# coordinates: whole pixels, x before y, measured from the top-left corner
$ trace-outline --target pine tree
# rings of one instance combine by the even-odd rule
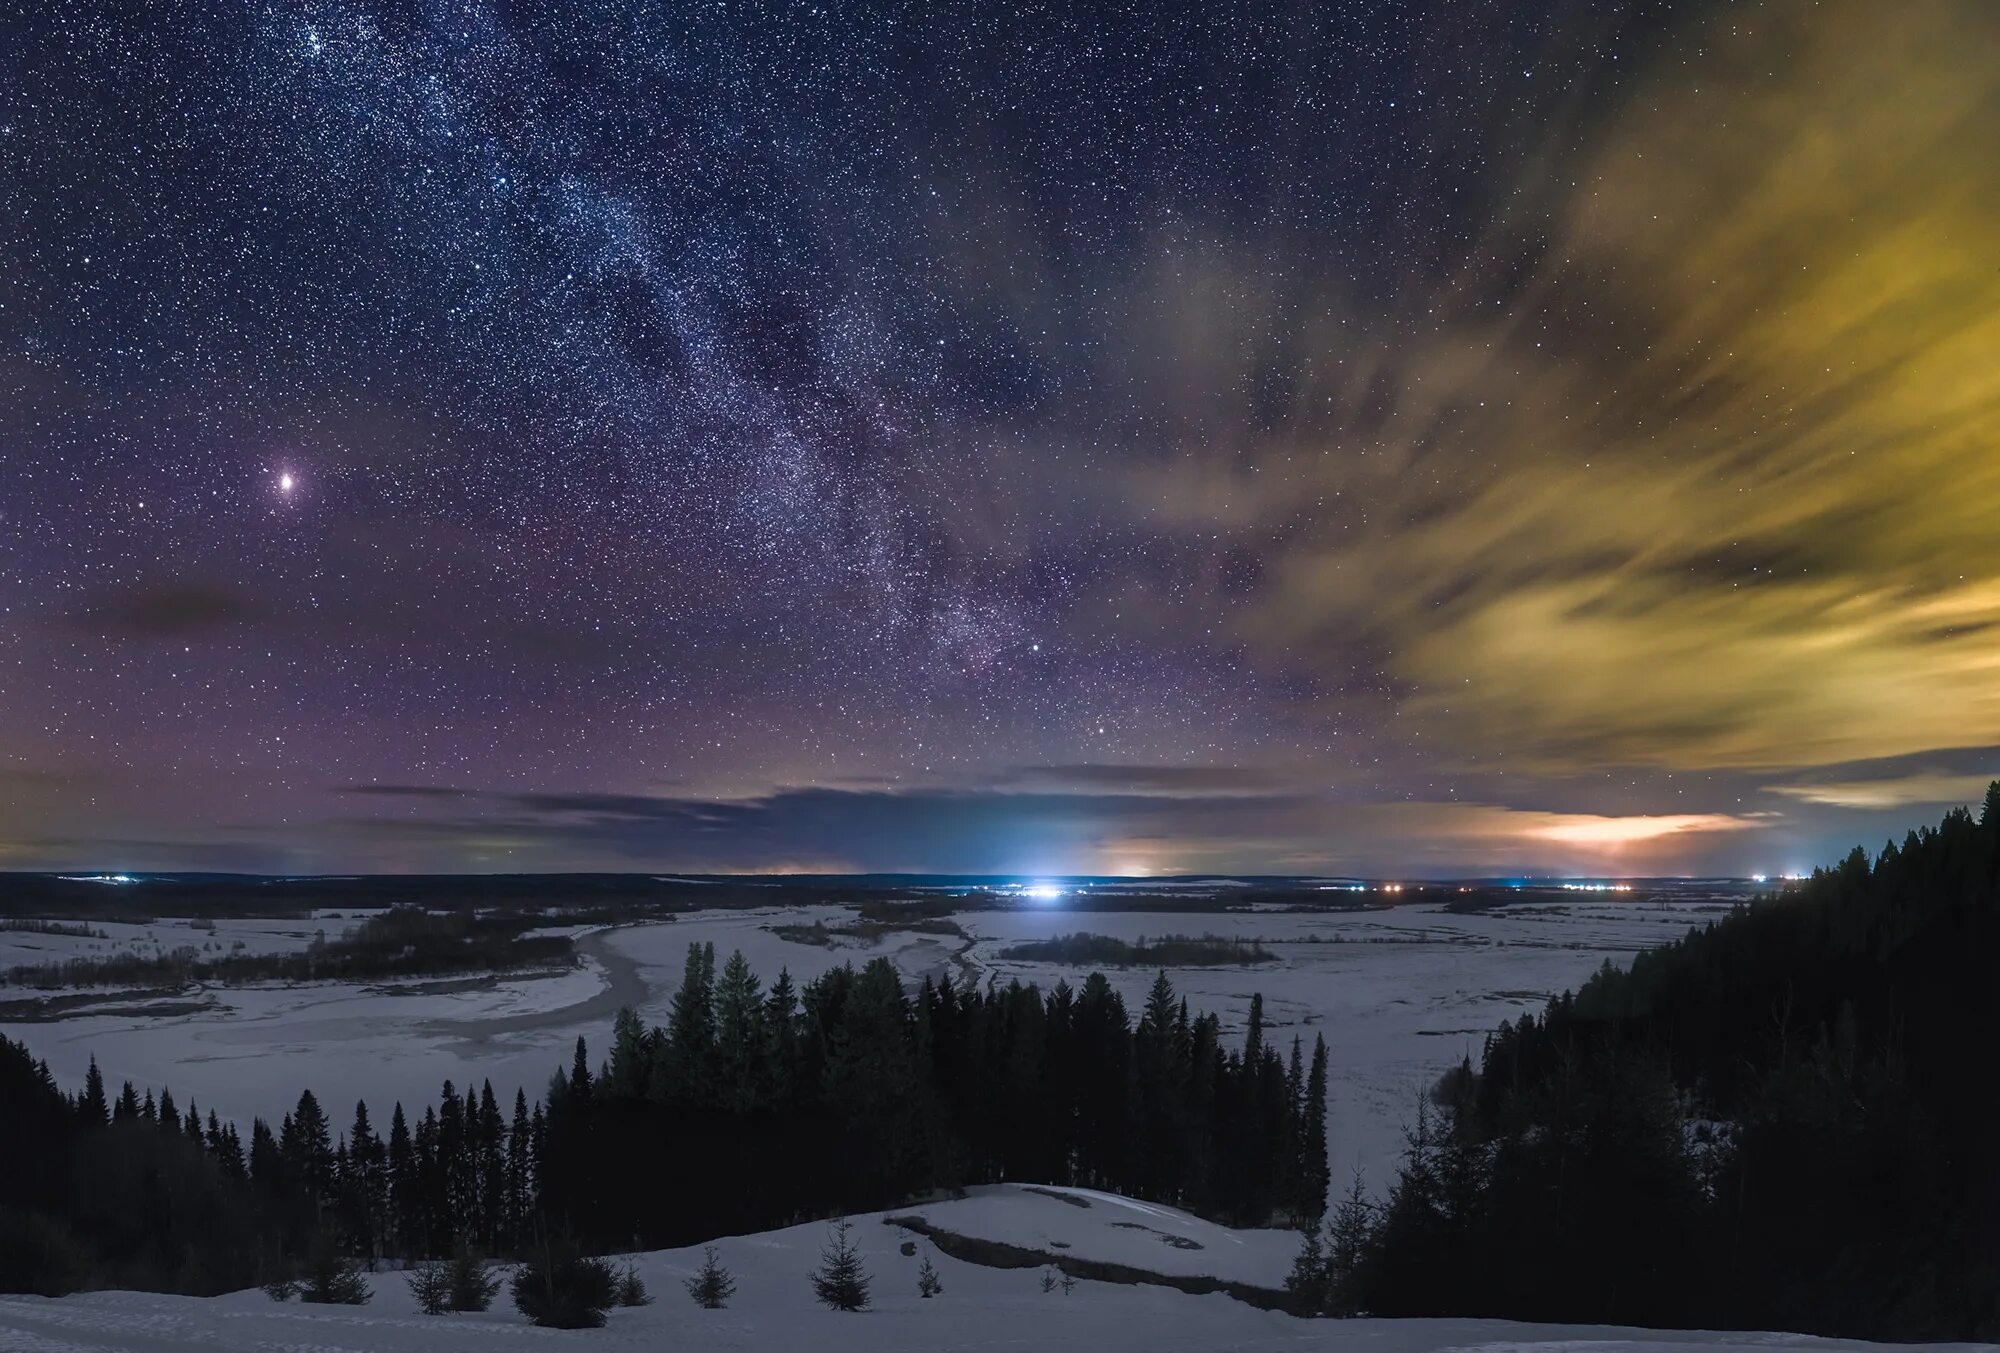
[[[793,1089],[798,1057],[798,1016],[796,991],[787,969],[781,967],[778,977],[772,984],[765,1000],[763,1024],[766,1041],[764,1063],[769,1084],[768,1093],[772,1101],[782,1104]]]
[[[1363,1266],[1374,1235],[1375,1223],[1372,1206],[1367,1199],[1360,1171],[1355,1170],[1349,1190],[1335,1210],[1328,1229],[1329,1239],[1325,1261],[1326,1280],[1322,1305],[1325,1314],[1357,1315],[1362,1309]]]
[[[284,1187],[284,1162],[279,1146],[268,1124],[262,1118],[254,1118],[247,1164],[250,1179],[265,1195],[276,1196]]]
[[[1285,1282],[1286,1291],[1298,1313],[1309,1315],[1326,1315],[1325,1296],[1328,1279],[1327,1261],[1319,1227],[1313,1224],[1304,1230],[1301,1249]]]
[[[482,1312],[487,1310],[500,1285],[500,1279],[476,1252],[470,1238],[461,1236],[454,1250],[453,1257],[444,1267],[450,1310],[464,1312]]]
[[[638,1274],[634,1263],[628,1259],[624,1272],[618,1278],[616,1293],[616,1304],[623,1307],[637,1307],[651,1304],[653,1298]]]
[[[922,1259],[918,1273],[918,1289],[920,1297],[928,1299],[940,1294],[943,1290],[941,1281],[927,1251]]]
[[[574,1241],[566,1237],[544,1237],[514,1274],[510,1288],[517,1309],[538,1326],[569,1329],[603,1326],[606,1310],[616,1302],[616,1281],[609,1266],[603,1260],[583,1255]]]
[[[868,1307],[870,1279],[863,1268],[858,1251],[851,1239],[852,1224],[842,1219],[830,1229],[828,1243],[822,1248],[821,1263],[810,1275],[817,1299],[829,1308],[848,1312],[860,1311]]]
[[[1326,1212],[1330,1170],[1327,1154],[1327,1050],[1323,1036],[1317,1036],[1303,1092],[1300,1118],[1298,1182],[1299,1196],[1296,1208],[1300,1217],[1311,1226],[1317,1227]]]
[[[406,1257],[413,1257],[424,1251],[424,1241],[417,1161],[411,1135],[402,1106],[398,1101],[394,1106],[385,1159],[385,1169],[389,1226],[396,1249]]]
[[[373,1130],[364,1101],[357,1101],[348,1140],[347,1161],[347,1185],[344,1191],[344,1220],[350,1245],[373,1267],[382,1253],[386,1238],[388,1205],[385,1151],[382,1143]]]
[[[505,1214],[508,1183],[506,1153],[507,1128],[490,1084],[487,1080],[482,1086],[475,1134],[478,1180],[478,1238],[483,1249],[489,1253],[498,1249]]]
[[[686,1290],[697,1305],[709,1309],[722,1309],[735,1291],[735,1281],[719,1261],[717,1250],[713,1245],[704,1248],[703,1265],[695,1276],[685,1281]]]
[[[608,1070],[605,1079],[605,1092],[614,1098],[637,1099],[646,1093],[651,1076],[644,1026],[634,1010],[627,1006],[620,1009],[615,1019]]]
[[[510,1252],[521,1244],[526,1235],[532,1200],[532,1160],[534,1148],[534,1134],[524,1090],[518,1088],[512,1123],[507,1139],[505,1205],[502,1238],[504,1248]]]
[[[722,1099],[735,1113],[747,1113],[765,1102],[763,1007],[761,988],[741,950],[731,952],[715,991],[717,1069]]]
[[[286,1163],[314,1203],[322,1205],[331,1201],[334,1172],[334,1157],[331,1131],[326,1117],[310,1089],[302,1092],[296,1108],[287,1121],[288,1131],[281,1134],[280,1145]]]
[[[406,1281],[420,1311],[430,1315],[440,1315],[451,1311],[451,1281],[446,1264],[428,1263],[409,1271]]]
[[[364,1305],[372,1295],[358,1266],[341,1254],[334,1236],[330,1230],[322,1228],[316,1235],[300,1285],[299,1296],[302,1302],[325,1304]]]
[[[655,1100],[684,1107],[704,1107],[713,1102],[715,1042],[714,984],[715,970],[714,945],[691,942],[681,983],[671,1000],[666,1046],[655,1064],[655,1082],[650,1091]]]

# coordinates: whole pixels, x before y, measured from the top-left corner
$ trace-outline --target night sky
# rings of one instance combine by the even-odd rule
[[[1794,3],[894,4],[160,4],[13,4],[0,17],[0,867],[310,871],[562,869],[1452,873],[1785,873],[1937,816],[2000,768],[2000,12],[1988,0]]]

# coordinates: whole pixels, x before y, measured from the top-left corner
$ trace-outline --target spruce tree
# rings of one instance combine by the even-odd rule
[[[532,1198],[532,1159],[534,1148],[534,1135],[524,1090],[517,1089],[517,1096],[507,1141],[506,1162],[505,1206],[502,1239],[503,1248],[510,1252],[520,1245],[526,1233]]]
[[[653,1298],[638,1274],[634,1262],[628,1260],[623,1273],[619,1276],[616,1291],[616,1304],[625,1307],[637,1307],[651,1304]]]
[[[316,1234],[300,1284],[299,1297],[302,1302],[325,1304],[365,1305],[372,1295],[358,1265],[341,1254],[335,1237],[330,1229],[323,1228]]]
[[[603,1326],[606,1310],[616,1302],[616,1279],[606,1261],[583,1254],[572,1238],[565,1237],[544,1237],[514,1274],[510,1288],[517,1309],[538,1326],[569,1329]]]
[[[1319,1226],[1313,1225],[1304,1229],[1301,1249],[1285,1282],[1286,1291],[1296,1312],[1307,1315],[1326,1315],[1325,1294],[1327,1283],[1327,1262]]]
[[[934,1297],[942,1292],[942,1283],[927,1251],[923,1256],[918,1273],[918,1289],[920,1297],[928,1299]]]
[[[461,1236],[448,1263],[443,1266],[450,1310],[464,1312],[482,1312],[488,1309],[501,1281],[478,1254],[469,1237]]]
[[[734,1293],[736,1285],[732,1277],[719,1261],[717,1249],[712,1245],[704,1248],[703,1265],[696,1275],[685,1282],[686,1290],[697,1305],[709,1309],[722,1309]]]
[[[821,1264],[810,1275],[815,1294],[820,1302],[832,1309],[850,1312],[860,1311],[868,1307],[870,1279],[863,1268],[858,1251],[851,1238],[852,1223],[842,1220],[830,1228],[828,1240],[821,1253]]]
[[[90,1059],[83,1091],[77,1102],[77,1111],[86,1127],[102,1127],[110,1121],[110,1111],[103,1077],[93,1055]]]
[[[747,1113],[765,1102],[766,1090],[764,1071],[765,1038],[761,988],[741,950],[731,952],[715,990],[716,1056],[720,1095],[724,1103],[736,1113]]]
[[[498,1248],[506,1209],[507,1179],[506,1147],[507,1129],[490,1082],[486,1081],[482,1086],[474,1137],[477,1160],[477,1237],[483,1249],[491,1253]]]
[[[645,1029],[638,1015],[629,1005],[620,1009],[614,1021],[611,1052],[605,1082],[605,1093],[618,1099],[638,1099],[646,1094],[651,1076]]]
[[[405,1279],[420,1311],[429,1315],[440,1315],[451,1311],[451,1279],[446,1265],[439,1263],[428,1263],[411,1270]]]
[[[1300,1217],[1310,1225],[1317,1226],[1326,1213],[1330,1169],[1327,1154],[1327,1049],[1323,1036],[1317,1035],[1303,1092],[1300,1118],[1298,1182],[1299,1196],[1296,1208]]]
[[[393,1244],[404,1257],[414,1257],[424,1250],[417,1161],[411,1135],[402,1106],[398,1101],[394,1106],[385,1162],[385,1180],[390,1230]]]
[[[1328,1229],[1328,1244],[1325,1259],[1325,1281],[1322,1308],[1326,1314],[1356,1315],[1363,1309],[1364,1266],[1374,1234],[1375,1223],[1373,1209],[1366,1195],[1358,1168],[1353,1175],[1350,1188],[1335,1210]]]

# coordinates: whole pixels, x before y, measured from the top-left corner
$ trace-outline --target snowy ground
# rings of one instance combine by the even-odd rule
[[[274,984],[204,991],[198,1008],[160,1016],[111,1011],[53,1022],[0,1025],[48,1061],[64,1084],[78,1084],[93,1053],[113,1086],[128,1078],[240,1120],[280,1117],[309,1084],[339,1122],[364,1095],[378,1124],[394,1102],[428,1103],[446,1078],[461,1088],[488,1079],[506,1101],[520,1085],[536,1096],[582,1035],[602,1057],[617,1006],[632,1003],[650,1023],[663,1021],[691,941],[713,941],[720,957],[739,947],[766,983],[784,966],[800,984],[833,966],[885,955],[912,982],[926,975],[1081,983],[1085,969],[1003,959],[1000,951],[1019,940],[1082,930],[1124,937],[1211,933],[1259,939],[1279,956],[1271,964],[1174,970],[1169,976],[1195,1010],[1215,1010],[1239,1037],[1252,992],[1263,992],[1273,1039],[1324,1034],[1330,1046],[1330,1151],[1337,1186],[1358,1165],[1375,1188],[1386,1182],[1405,1122],[1423,1088],[1480,1042],[1498,1020],[1540,1008],[1550,995],[1720,912],[1714,903],[1617,902],[1586,896],[1458,916],[1428,904],[1358,912],[1077,913],[1060,909],[965,913],[956,919],[968,938],[898,931],[873,941],[843,938],[833,948],[781,938],[770,927],[852,922],[852,914],[833,906],[717,911],[582,935],[582,967],[556,975],[387,984]],[[39,960],[101,946],[241,942],[264,951],[299,946],[342,921],[222,920],[212,934],[171,921],[106,929],[109,942],[0,931],[0,961],[29,945],[44,946]],[[1152,971],[1109,970],[1136,1019]]]
[[[257,1290],[207,1300],[128,1293],[99,1293],[54,1300],[0,1296],[0,1349],[10,1353],[224,1353],[295,1349],[315,1353],[479,1353],[491,1349],[747,1349],[825,1353],[937,1353],[941,1350],[1337,1350],[1347,1353],[1656,1353],[1692,1349],[1862,1351],[1874,1345],[1784,1335],[1687,1333],[1470,1321],[1306,1321],[1264,1310],[1223,1295],[1192,1295],[1166,1287],[1078,1280],[1070,1292],[1042,1290],[1044,1268],[998,1269],[960,1263],[876,1214],[855,1218],[854,1233],[873,1281],[873,1308],[853,1315],[828,1311],[814,1303],[807,1279],[827,1232],[818,1224],[718,1241],[719,1256],[738,1284],[729,1309],[708,1312],[692,1305],[681,1285],[700,1263],[699,1248],[635,1256],[634,1265],[656,1299],[652,1306],[613,1311],[606,1329],[571,1333],[528,1327],[503,1293],[488,1314],[427,1317],[418,1313],[400,1274],[376,1274],[372,1302],[359,1308],[274,1303]],[[1023,1245],[1066,1240],[1071,1253],[1121,1262],[1175,1262],[1192,1272],[1221,1272],[1234,1261],[1232,1251],[1271,1243],[1261,1232],[1233,1234],[1176,1213],[1087,1193],[1088,1208],[1020,1189],[998,1188],[921,1209],[928,1221],[962,1235]],[[929,1301],[916,1296],[916,1269],[927,1252],[943,1281],[943,1294]],[[1202,1249],[1160,1245],[1156,1235],[1106,1225],[1126,1214]]]

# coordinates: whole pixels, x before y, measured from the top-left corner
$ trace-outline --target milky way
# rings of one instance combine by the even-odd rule
[[[191,5],[23,7],[0,40],[0,867],[1334,870],[1789,868],[1966,796],[2000,763],[2000,325],[1997,19],[1981,4],[1926,0],[1888,17],[1860,4],[1348,4],[1323,6]]]

